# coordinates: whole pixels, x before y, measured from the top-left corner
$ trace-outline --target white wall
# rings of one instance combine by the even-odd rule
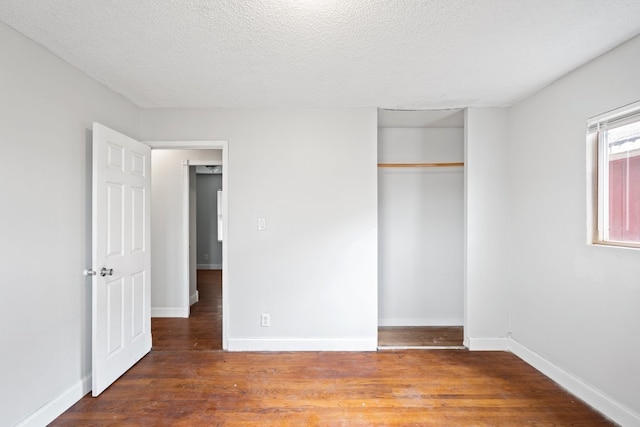
[[[379,326],[463,325],[463,229],[464,171],[462,167],[445,168],[378,168],[379,246]],[[378,163],[464,162],[464,134],[462,128],[378,128]]]
[[[0,384],[0,425],[11,426],[33,413],[33,425],[44,425],[87,392],[90,386],[91,351],[91,282],[81,273],[91,265],[91,127],[94,120],[134,137],[138,136],[139,110],[132,104],[0,22],[0,148],[0,193],[3,199],[0,215],[0,263],[2,296],[0,300],[0,340],[1,345]]]
[[[197,174],[197,228],[198,232],[197,245],[197,264],[203,268],[221,268],[222,264],[222,243],[218,241],[217,200],[217,191],[222,190],[222,174]]]
[[[507,110],[498,108],[468,108],[465,113],[465,303],[465,322],[464,327],[465,343],[471,350],[494,349],[505,348],[505,342],[508,332],[508,278],[507,271],[509,264],[508,229],[509,225],[508,182],[508,165]]]
[[[640,99],[640,37],[629,42],[581,68],[510,109],[510,140],[509,169],[512,222],[510,229],[511,241],[510,297],[511,329],[514,339],[588,385],[602,392],[636,413],[634,425],[640,425],[640,339],[640,250],[587,245],[586,119]]]
[[[184,245],[184,223],[185,171],[184,160],[206,160],[217,161],[221,160],[221,150],[175,150],[153,149],[152,155],[151,234],[152,271],[151,296],[152,317],[184,317],[188,315],[187,309],[189,302],[184,285],[186,275],[184,263],[184,257],[187,250]],[[189,295],[194,295],[196,291],[196,282],[190,283]],[[189,183],[194,185],[190,192],[195,194],[195,179],[191,179]],[[195,257],[192,256],[191,264],[195,267]],[[196,242],[192,246],[195,255]],[[190,174],[195,178],[195,169]],[[195,208],[191,210],[195,216]]]
[[[221,139],[229,142],[228,244],[229,248],[229,346],[230,350],[291,349],[375,349],[377,341],[377,279],[376,108],[355,109],[244,109],[148,110],[143,113],[142,130],[145,139]],[[260,327],[260,313],[271,313],[271,328]],[[267,230],[257,231],[257,218],[266,218]]]

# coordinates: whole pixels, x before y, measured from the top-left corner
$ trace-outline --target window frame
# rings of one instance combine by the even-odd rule
[[[604,136],[607,131],[633,123],[640,123],[640,101],[608,112],[592,118],[587,121],[588,169],[591,176],[589,181],[591,189],[588,209],[591,211],[590,232],[590,243],[596,245],[640,249],[640,242],[620,240],[611,240],[607,235],[609,223],[609,158],[606,150],[608,144]]]

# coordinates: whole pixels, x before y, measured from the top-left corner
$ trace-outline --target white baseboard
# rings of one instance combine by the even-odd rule
[[[38,427],[47,425],[54,420],[72,406],[84,396],[91,391],[91,373],[77,383],[27,417],[16,425],[20,427]]]
[[[463,326],[463,318],[382,318],[378,320],[378,326]]]
[[[377,351],[377,337],[372,338],[356,338],[334,339],[286,339],[244,338],[229,339],[228,346],[229,351]]]
[[[222,264],[197,264],[197,269],[200,270],[222,270]]]
[[[189,310],[181,307],[151,307],[151,317],[162,318],[189,318]]]
[[[190,297],[190,305],[192,305],[198,302],[199,300],[199,293],[197,289]]]
[[[567,390],[569,392],[585,402],[618,424],[624,426],[640,426],[640,414],[637,413],[622,405],[606,394],[579,379],[512,338],[508,339],[508,350]]]
[[[467,348],[471,351],[508,351],[509,347],[509,338],[477,338],[469,337],[464,343]]]

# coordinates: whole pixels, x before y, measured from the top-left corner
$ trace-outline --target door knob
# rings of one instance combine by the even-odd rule
[[[103,278],[104,277],[108,275],[108,276],[112,276],[114,271],[111,267],[111,269],[106,269],[108,268],[103,267],[100,272],[100,274]]]

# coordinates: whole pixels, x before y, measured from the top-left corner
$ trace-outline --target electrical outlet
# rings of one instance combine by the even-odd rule
[[[257,227],[259,231],[263,231],[266,230],[266,220],[263,218],[259,218],[257,223]]]
[[[209,255],[208,254],[204,254],[204,260],[208,260],[209,259]]]
[[[262,313],[261,316],[261,327],[269,327],[270,325],[270,314],[266,313]]]

